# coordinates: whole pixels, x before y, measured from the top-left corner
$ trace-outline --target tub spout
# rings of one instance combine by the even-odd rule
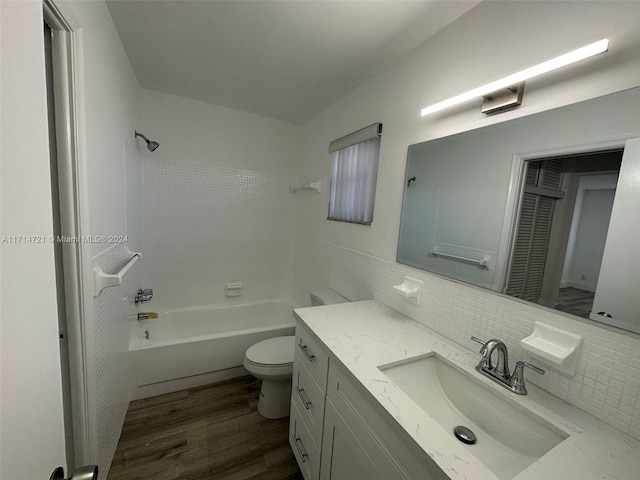
[[[138,313],[137,318],[138,321],[152,319],[158,318],[158,314],[154,312],[142,312]]]

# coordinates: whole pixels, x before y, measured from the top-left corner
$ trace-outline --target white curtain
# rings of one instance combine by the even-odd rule
[[[376,187],[380,138],[378,137],[332,152],[330,202],[328,219],[358,223],[371,224],[373,219],[373,215]]]

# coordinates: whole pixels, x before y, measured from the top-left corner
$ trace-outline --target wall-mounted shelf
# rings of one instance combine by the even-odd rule
[[[121,285],[123,277],[129,270],[141,257],[141,253],[137,253],[131,252],[126,248],[126,254],[131,257],[129,259],[116,274],[108,274],[103,271],[101,267],[93,267],[94,293],[94,298],[100,295],[101,291],[107,288]]]
[[[536,321],[534,325],[534,331],[530,336],[525,338],[520,341],[521,346],[536,357],[557,370],[570,375],[574,375],[576,370],[578,353],[582,340],[580,336],[540,322]]]
[[[300,191],[301,190],[313,190],[317,192],[318,193],[320,193],[321,189],[321,181],[315,181],[317,182],[312,182],[304,184],[295,184],[290,186],[290,190],[296,193]]]

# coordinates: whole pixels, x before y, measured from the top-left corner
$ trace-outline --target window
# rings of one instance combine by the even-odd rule
[[[330,198],[328,219],[368,225],[372,224],[376,189],[380,140],[383,124],[377,123],[331,142],[329,146],[329,151],[332,155],[331,164],[331,175]]]

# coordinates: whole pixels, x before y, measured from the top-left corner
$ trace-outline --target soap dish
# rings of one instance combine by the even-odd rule
[[[392,286],[396,291],[396,292],[416,305],[420,305],[420,292],[423,286],[423,282],[419,280],[415,279],[411,277],[405,276],[403,281],[401,284]]]
[[[534,330],[530,336],[525,338],[520,341],[521,346],[526,350],[545,363],[559,371],[570,375],[574,375],[576,370],[579,348],[582,342],[582,337],[577,335],[543,323],[535,321]]]

